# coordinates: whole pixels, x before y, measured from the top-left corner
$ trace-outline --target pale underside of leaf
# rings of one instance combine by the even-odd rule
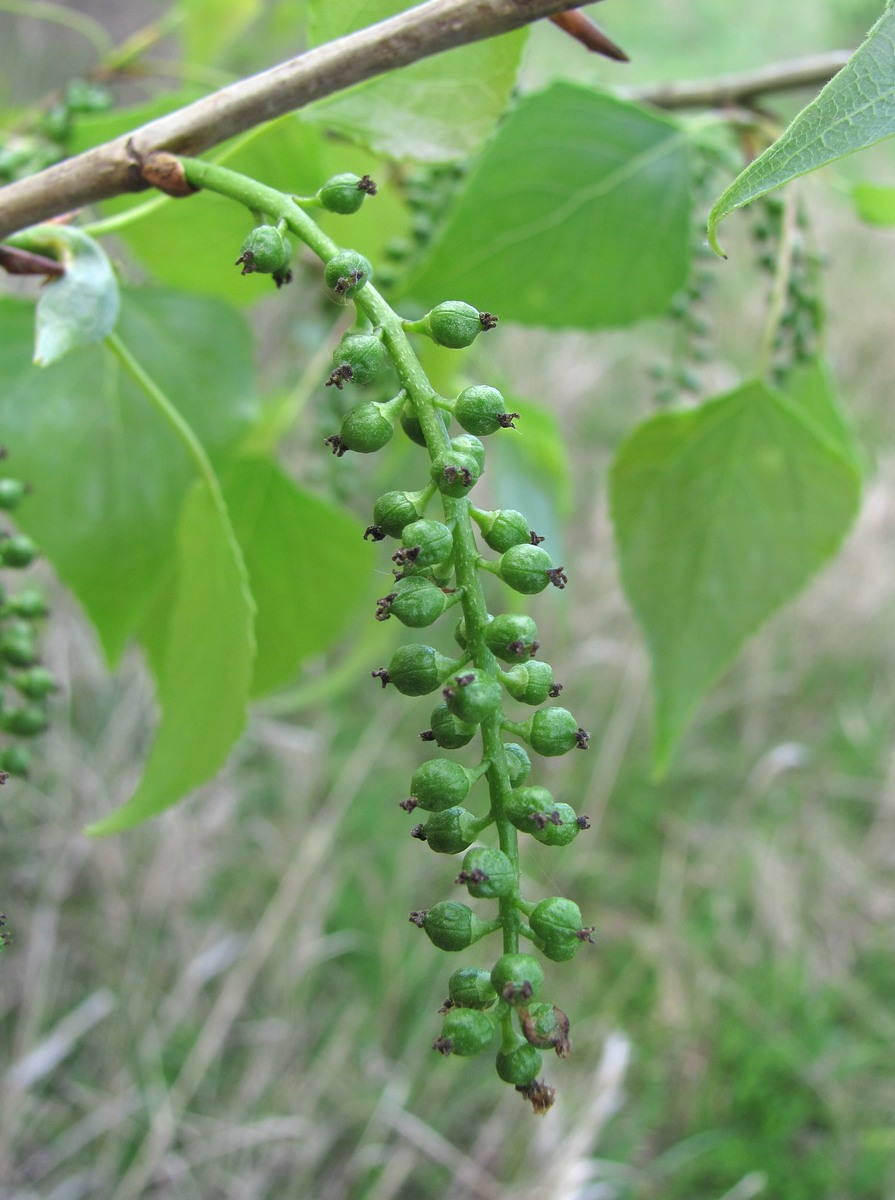
[[[98,243],[79,229],[67,225],[49,224],[25,230],[10,241],[36,252],[48,252],[64,265],[64,274],[44,286],[36,308],[34,363],[40,366],[47,366],[57,361],[71,350],[99,342],[114,329],[120,306],[118,284],[110,261]]]

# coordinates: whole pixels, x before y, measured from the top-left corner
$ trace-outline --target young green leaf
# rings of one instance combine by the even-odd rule
[[[759,382],[751,382],[694,410],[663,413],[644,422],[621,446],[611,472],[610,493],[617,548],[625,590],[646,635],[652,661],[656,719],[655,763],[661,773],[703,693],[761,624],[793,596],[838,549],[859,507],[860,475],[852,456],[844,451],[840,439],[828,432],[825,421],[809,414],[803,399],[797,402]]]
[[[90,826],[86,832],[98,836],[125,830],[166,809],[213,776],[224,763],[244,725],[255,648],[253,633],[254,606],[248,587],[247,573],[218,488],[201,477],[187,496],[177,535],[174,586],[164,586],[143,636],[156,679],[158,701],[163,714],[141,783],[129,801],[115,812]]]
[[[674,123],[641,108],[576,85],[558,83],[519,102],[484,151],[430,256],[403,290],[425,305],[437,303],[447,295],[462,296],[507,320],[549,327],[595,328],[624,325],[645,316],[664,312],[672,296],[685,282],[689,260],[690,179],[688,139]]]
[[[895,39],[895,8],[890,0],[884,13],[872,28],[863,44],[813,101],[799,113],[784,133],[738,176],[717,200],[709,216],[708,233],[710,242],[717,253],[723,254],[717,240],[717,226],[728,214],[791,180],[874,144],[895,133],[895,85],[892,68],[892,52]]]
[[[184,500],[196,473],[172,429],[161,421],[144,394],[103,347],[84,347],[40,372],[30,363],[32,305],[7,299],[0,302],[0,420],[5,444],[15,446],[16,466],[33,490],[17,516],[20,528],[32,535],[93,621],[109,662],[114,664],[141,621],[167,565]],[[138,294],[125,293],[119,326],[121,339],[138,354],[187,421],[215,463],[227,459],[258,413],[252,390],[252,352],[250,335],[240,315],[221,303],[181,294],[146,290]]]
[[[222,478],[224,495],[249,573],[252,593],[257,605],[256,634],[258,649],[251,691],[256,697],[269,692],[293,679],[301,663],[329,647],[340,637],[367,596],[367,583],[372,569],[373,549],[362,537],[363,526],[340,508],[294,485],[274,462],[265,458],[238,459]]]

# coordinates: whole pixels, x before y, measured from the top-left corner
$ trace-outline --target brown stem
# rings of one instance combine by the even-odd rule
[[[568,10],[550,18],[556,25],[578,41],[590,51],[620,62],[628,62],[629,58],[623,49],[610,39],[598,25],[582,13],[572,10]]]
[[[626,99],[649,103],[667,109],[704,107],[708,108],[749,107],[758,97],[778,92],[825,85],[845,64],[854,51],[838,50],[777,63],[741,74],[620,90],[617,94]]]
[[[18,275],[40,275],[48,277],[60,276],[65,273],[65,268],[55,260],[25,250],[7,246],[0,246],[0,267],[8,273]]]
[[[452,48],[505,33],[579,4],[565,0],[428,0],[409,11],[309,51],[296,58],[231,85],[125,135],[47,169],[35,175],[0,188],[0,238],[26,226],[118,194],[147,188],[140,164],[155,149],[195,155],[235,135],[367,79]]]

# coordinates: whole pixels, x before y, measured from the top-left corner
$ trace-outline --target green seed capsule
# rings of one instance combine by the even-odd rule
[[[454,667],[455,663],[440,654],[432,647],[421,645],[400,646],[392,656],[386,673],[387,677],[386,682],[390,682],[403,694],[413,696],[428,694],[437,688]]]
[[[446,609],[461,600],[464,589],[451,586],[454,581],[454,571],[453,558],[444,563],[433,565],[426,573],[427,577],[438,587],[445,591],[447,598]]]
[[[411,781],[411,793],[420,808],[432,812],[438,812],[462,804],[476,778],[473,772],[456,762],[446,758],[436,758],[422,764],[413,774]]]
[[[529,924],[543,954],[553,961],[566,961],[572,958],[584,942],[591,940],[592,928],[584,928],[580,910],[574,902],[562,897],[549,897],[537,903],[529,918]]]
[[[577,934],[582,928],[582,917],[579,907],[572,901],[564,897],[554,896],[540,901],[533,910],[529,918],[529,924],[533,932],[544,941],[558,936],[560,937],[573,936],[578,940]]]
[[[535,706],[542,704],[555,693],[552,667],[548,663],[533,659],[515,666],[510,672],[501,673],[501,681],[514,699],[522,703]]]
[[[17,676],[13,681],[16,689],[22,694],[31,699],[42,699],[58,688],[58,684],[52,672],[40,666],[34,666]]]
[[[522,784],[531,772],[531,761],[523,747],[515,743],[506,743],[504,747],[511,786],[515,788]]]
[[[468,641],[466,634],[465,618],[461,618],[456,627],[454,633],[454,637],[457,643],[462,649],[466,650]],[[493,619],[489,615],[486,622],[490,622]]]
[[[548,1003],[539,1001],[529,1005],[528,1012],[532,1037],[526,1036],[527,1040],[543,1048],[548,1044],[551,1037],[556,1031],[559,1023],[555,1006]]]
[[[427,579],[416,577],[410,577],[396,581],[393,591],[381,599],[376,615],[381,620],[393,615],[406,626],[413,628],[422,628],[432,624],[437,618],[441,616],[450,603],[450,599],[443,590]]]
[[[393,422],[383,413],[383,406],[375,402],[361,402],[348,410],[343,419],[339,434],[339,440],[345,449],[361,453],[372,453],[381,449],[391,440],[394,431]]]
[[[438,455],[432,460],[431,477],[442,494],[452,498],[463,498],[468,494],[480,477],[481,469],[475,457],[452,450]]]
[[[38,553],[36,544],[27,535],[14,535],[0,542],[0,559],[3,565],[14,568],[23,568],[30,565]]]
[[[430,910],[411,915],[411,920],[422,927],[434,945],[440,949],[451,952],[464,950],[489,933],[494,931],[500,927],[500,920],[483,921],[466,905],[448,901],[441,901]]]
[[[390,491],[379,497],[374,506],[373,513],[374,524],[388,536],[398,538],[407,524],[419,520],[421,514],[418,504],[420,495],[402,491]]]
[[[395,557],[399,565],[420,568],[426,568],[447,561],[453,552],[453,537],[450,529],[442,523],[431,519],[420,519],[405,526],[401,535],[404,550],[399,552]]]
[[[468,849],[476,839],[483,826],[482,820],[461,806],[454,806],[431,815],[426,822],[415,827],[413,835],[426,842],[430,849],[437,853],[456,854]]]
[[[500,685],[497,680],[478,671],[471,670],[457,673],[448,681],[443,694],[447,705],[451,712],[461,720],[469,724],[478,725],[500,708],[502,697]]]
[[[291,255],[291,249],[287,240],[275,226],[263,225],[253,230],[244,241],[236,265],[242,265],[242,275],[255,273],[273,274],[283,271],[288,265]]]
[[[535,1002],[529,1006],[521,1019],[522,1031],[527,1042],[539,1049],[554,1049],[559,1057],[568,1058],[571,1051],[569,1039],[569,1022],[567,1016],[555,1006],[545,1002]]]
[[[525,833],[531,833],[559,819],[556,814],[557,806],[550,791],[540,785],[514,788],[505,810],[509,819],[516,828]]]
[[[511,1051],[498,1053],[496,1060],[496,1067],[498,1075],[503,1081],[521,1088],[529,1085],[536,1079],[542,1068],[542,1057],[539,1051],[527,1042],[523,1042]]]
[[[519,544],[511,547],[501,555],[498,565],[498,573],[505,583],[514,590],[524,594],[536,594],[544,590],[551,581],[549,573],[552,569],[552,561],[549,554],[539,546],[528,544]]]
[[[488,647],[497,657],[506,662],[515,663],[530,659],[537,651],[539,646],[537,626],[531,617],[523,614],[498,614],[485,628],[485,642]]]
[[[433,712],[430,719],[430,729],[433,739],[439,747],[449,749],[457,749],[467,745],[472,739],[477,731],[476,726],[460,720],[451,711],[446,704],[441,704]]]
[[[343,382],[352,382],[362,386],[372,383],[383,369],[387,358],[385,349],[379,336],[372,333],[347,333],[333,352],[333,363]],[[332,380],[338,385],[339,380]]]
[[[478,519],[484,541],[494,552],[503,553],[517,545],[531,544],[532,533],[527,518],[521,513],[515,510],[495,510],[481,515]]]
[[[527,740],[536,753],[546,756],[559,756],[574,748],[587,748],[588,735],[578,727],[576,720],[567,709],[556,706],[552,706],[534,713],[530,720]]]
[[[31,762],[31,754],[24,746],[10,746],[0,752],[0,769],[12,775],[22,777],[26,776],[30,768]]]
[[[8,612],[13,613],[27,620],[48,616],[49,608],[42,592],[37,587],[28,587],[22,589],[18,594],[7,599],[5,607]]]
[[[338,253],[325,264],[324,271],[324,282],[333,298],[343,303],[352,298],[369,282],[373,274],[371,265],[365,257],[353,250],[346,250]]]
[[[489,971],[473,967],[463,967],[454,972],[449,979],[448,989],[451,1002],[458,1008],[480,1009],[490,1007],[497,999],[497,994],[492,986]]]
[[[471,305],[461,301],[447,301],[434,307],[421,321],[405,323],[405,327],[414,332],[426,333],[438,344],[450,348],[462,348],[470,346],[480,333],[495,326],[498,320],[490,313],[481,313]]]
[[[419,446],[426,447],[427,443],[421,426],[417,416],[409,407],[405,407],[400,416],[400,421],[402,429],[408,438]]]
[[[454,416],[462,427],[470,433],[480,437],[489,435],[506,425],[507,421],[499,419],[507,416],[503,397],[497,389],[486,385],[477,385],[465,389],[458,395],[454,408]]]
[[[376,194],[376,186],[368,175],[361,177],[351,173],[342,173],[331,177],[318,191],[316,198],[323,208],[338,214],[349,215],[359,211],[366,196]]]
[[[441,1036],[433,1045],[442,1054],[453,1054],[464,1057],[476,1055],[486,1049],[494,1039],[495,1023],[486,1013],[469,1008],[456,1007],[448,1010],[444,1018]]]
[[[17,507],[26,493],[27,489],[25,484],[17,480],[8,479],[0,479],[0,509],[12,510]]]
[[[37,650],[30,627],[22,622],[18,621],[11,624],[0,633],[0,658],[11,665],[18,667],[31,667],[37,660]]]
[[[544,974],[540,963],[533,955],[522,953],[508,953],[501,956],[493,968],[491,974],[491,983],[498,995],[512,1006],[523,1005],[535,997],[543,982]]]
[[[483,474],[485,463],[485,449],[481,441],[476,437],[470,434],[465,434],[451,439],[451,447],[456,453],[469,456],[475,460],[478,467],[479,475]]]
[[[581,830],[582,826],[576,813],[570,806],[564,803],[556,803],[553,816],[540,828],[536,827],[530,830],[533,837],[542,844],[550,846],[565,846],[571,843],[578,835]]]
[[[37,705],[28,705],[23,707],[5,711],[0,718],[0,723],[6,731],[20,737],[28,737],[35,736],[44,732],[48,726],[48,718],[43,708]]]
[[[484,847],[476,847],[469,850],[463,861],[462,868],[456,882],[465,884],[473,897],[493,899],[508,895],[515,889],[517,882],[515,869],[509,858],[499,849]]]

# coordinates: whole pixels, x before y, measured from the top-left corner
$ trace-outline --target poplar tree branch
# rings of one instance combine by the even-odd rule
[[[752,107],[758,97],[778,92],[825,85],[844,66],[854,51],[838,50],[782,62],[739,74],[620,90],[616,93],[623,98],[648,103],[665,109],[698,108]]]
[[[141,172],[142,159],[156,149],[194,156],[242,132],[377,75],[458,46],[497,36],[558,12],[579,6],[586,0],[428,0],[413,9],[325,45],[224,88],[114,140],[55,165],[35,175],[0,188],[0,237],[88,204],[149,187]]]

